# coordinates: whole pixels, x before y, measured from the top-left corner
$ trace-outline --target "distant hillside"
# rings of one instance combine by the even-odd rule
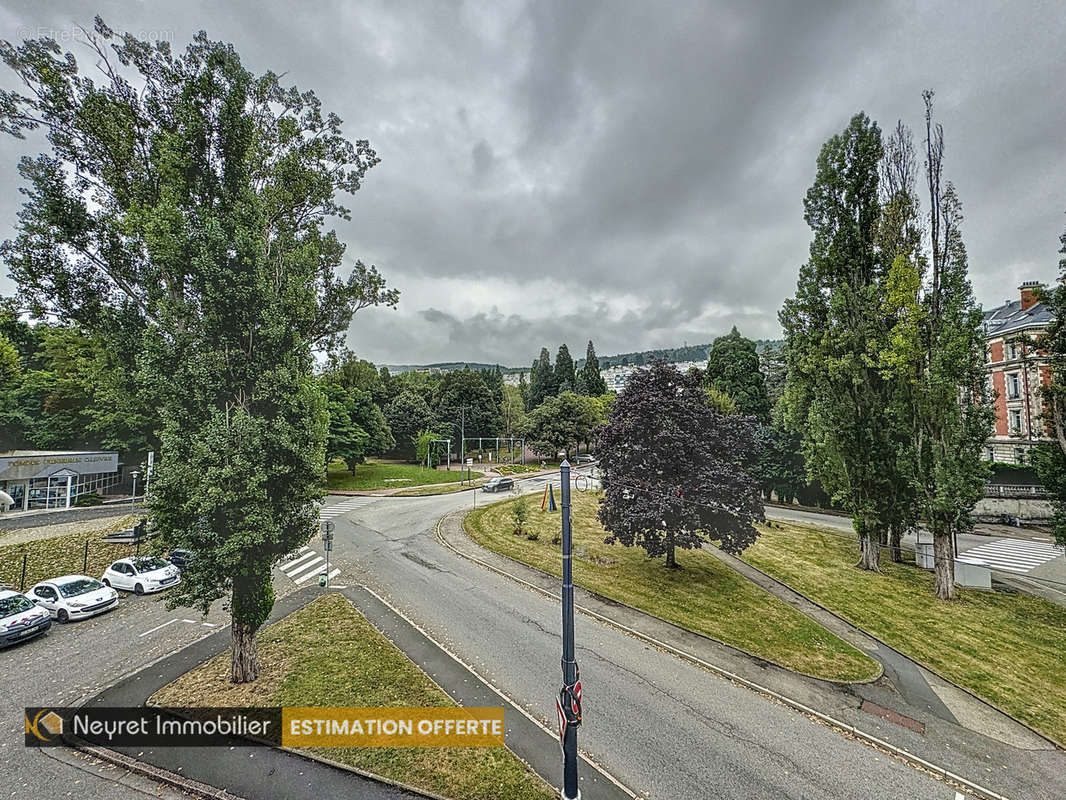
[[[692,361],[705,361],[712,344],[703,344],[670,348],[649,350],[613,355],[599,355],[598,359],[601,369],[617,366],[643,365],[658,357],[672,363]],[[431,370],[444,372],[458,370],[468,367],[473,370],[492,370],[498,365],[475,362],[441,362],[427,365],[386,365],[390,373],[396,373],[421,370]],[[778,348],[784,343],[780,340],[755,340],[757,351]],[[504,374],[528,372],[529,367],[499,367]],[[580,368],[584,363],[584,357],[576,361],[576,367]]]

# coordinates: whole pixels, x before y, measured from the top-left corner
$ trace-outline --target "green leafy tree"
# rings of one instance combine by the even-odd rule
[[[753,438],[758,451],[757,458],[752,468],[752,474],[765,498],[769,501],[774,493],[780,502],[790,505],[806,488],[806,469],[802,453],[800,437],[784,428],[773,425],[759,425]]]
[[[730,394],[712,385],[706,388],[706,398],[709,405],[712,408],[718,413],[724,415],[734,415],[742,413],[740,407],[736,400]]]
[[[1060,253],[1064,256],[1059,262],[1059,280],[1053,289],[1043,291],[1041,299],[1053,316],[1052,321],[1037,344],[1047,355],[1050,375],[1042,390],[1043,407],[1042,418],[1052,437],[1052,443],[1039,446],[1034,454],[1034,461],[1040,481],[1053,496],[1054,515],[1052,522],[1052,530],[1059,544],[1066,547],[1066,231],[1060,238]]]
[[[27,308],[52,311],[106,338],[124,311],[134,314],[143,332],[138,377],[158,406],[163,428],[151,499],[153,522],[165,546],[190,548],[198,554],[168,602],[207,608],[228,594],[232,624],[231,681],[253,681],[260,671],[255,635],[273,607],[272,568],[278,558],[306,542],[316,528],[329,420],[324,398],[312,374],[312,349],[336,347],[358,308],[397,301],[376,269],[357,263],[348,278],[337,277],[345,247],[324,225],[328,218],[349,216],[335,194],[356,191],[377,157],[366,141],[350,142],[341,134],[341,120],[323,110],[315,94],[283,86],[275,73],[251,74],[232,47],[199,33],[183,53],[127,35],[118,36],[98,18],[89,42],[102,82],[82,75],[75,58],[47,39],[0,45],[0,54],[29,92],[0,94],[0,129],[20,137],[26,129],[42,128],[52,152],[20,163],[27,200],[19,216],[17,239],[4,243],[3,253]]]
[[[609,533],[606,542],[643,547],[650,557],[664,556],[667,568],[676,568],[676,548],[693,549],[716,539],[727,552],[737,553],[754,542],[758,533],[753,523],[764,518],[759,490],[750,473],[756,453],[753,437],[755,422],[749,417],[719,414],[707,404],[702,372],[681,373],[672,365],[659,361],[632,374],[613,407],[607,424],[600,430],[597,448],[604,492],[597,517]]]
[[[889,274],[885,317],[896,320],[880,359],[900,398],[901,418],[909,427],[909,440],[901,455],[915,489],[920,514],[934,537],[935,592],[942,601],[955,597],[953,534],[969,525],[970,513],[983,492],[989,469],[981,454],[995,415],[987,393],[982,320],[968,277],[967,254],[960,234],[961,206],[951,182],[942,185],[943,137],[941,127],[932,123],[932,92],[925,92],[927,136],[926,175],[930,196],[930,258],[906,255],[913,248],[900,247]]]
[[[372,362],[359,358],[349,349],[345,347],[338,352],[331,354],[326,371],[329,380],[347,389],[357,389],[369,393],[376,404],[382,408],[388,401],[388,389],[380,371]]]
[[[546,398],[557,394],[557,385],[555,379],[555,374],[547,348],[542,348],[539,357],[532,364],[530,376],[529,401],[527,405],[527,411],[531,411],[540,405]]]
[[[588,341],[585,359],[580,372],[580,381],[583,394],[595,397],[605,394],[607,390],[606,384],[600,372],[600,364],[592,340]]]
[[[530,388],[526,377],[526,373],[522,372],[519,376],[518,390],[522,399],[524,411],[529,409]]]
[[[807,469],[851,515],[861,548],[860,568],[877,571],[880,542],[887,534],[887,521],[882,518],[890,482],[886,477],[894,467],[895,449],[887,416],[891,388],[879,369],[876,357],[884,332],[882,293],[885,269],[875,244],[880,214],[878,171],[883,152],[880,128],[859,112],[844,131],[827,140],[819,156],[815,181],[805,197],[805,217],[813,232],[809,260],[801,268],[795,297],[786,301],[780,316],[787,340],[788,374],[783,401],[787,427],[803,436]]]
[[[390,401],[385,408],[384,415],[392,434],[399,447],[417,460],[417,456],[410,443],[414,441],[420,431],[435,428],[437,421],[436,416],[423,398],[411,390],[403,390]]]
[[[759,354],[759,367],[764,379],[767,397],[771,409],[775,408],[784,392],[787,375],[787,358],[783,346],[770,346],[764,348]]]
[[[754,417],[763,424],[769,421],[771,407],[754,342],[742,336],[734,326],[729,334],[715,339],[708,357],[706,376],[709,385],[731,397],[735,402],[740,413]]]
[[[442,378],[436,405],[436,415],[441,424],[450,425],[450,438],[457,442],[464,431],[467,438],[495,437],[499,424],[499,407],[480,372],[464,369],[446,373]]]
[[[330,420],[326,449],[326,464],[330,463],[336,458],[343,460],[348,469],[354,474],[357,466],[365,461],[368,456],[382,454],[392,449],[396,443],[382,411],[377,407],[369,393],[356,388],[346,388],[326,380],[322,386],[327,402]]]
[[[503,385],[503,397],[500,408],[500,434],[511,438],[521,436],[526,423],[525,405],[519,387]]]
[[[574,392],[577,387],[577,380],[574,362],[566,344],[562,344],[558,351],[554,371],[554,383],[557,392]]]
[[[565,392],[547,399],[529,414],[526,429],[531,449],[539,454],[553,458],[562,451],[567,459],[580,443],[590,441],[594,430],[603,420],[602,404],[595,398],[584,397],[573,392]]]

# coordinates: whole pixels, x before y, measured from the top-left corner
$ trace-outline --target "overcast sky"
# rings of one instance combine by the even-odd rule
[[[887,130],[900,118],[917,128],[922,124],[922,89],[933,88],[947,143],[946,172],[963,199],[971,272],[979,300],[989,306],[1014,297],[1022,279],[1054,279],[1066,205],[1066,24],[1062,2],[633,2],[333,2],[295,3],[227,0],[75,3],[49,0],[1,0],[0,39],[46,36],[70,40],[75,21],[90,27],[96,11],[114,28],[184,46],[197,29],[234,44],[251,70],[281,72],[342,117],[349,138],[369,138],[382,160],[349,203],[353,221],[337,224],[350,258],[376,264],[402,293],[399,309],[361,311],[350,330],[350,346],[378,364],[462,360],[527,365],[542,347],[567,342],[577,358],[591,337],[601,354],[705,342],[735,325],[752,338],[779,336],[777,310],[791,293],[810,238],[801,207],[821,144],[861,108]],[[0,238],[10,237],[19,201],[16,160],[32,143],[0,139]],[[88,58],[83,45],[67,43],[77,57]],[[0,294],[15,289],[4,274]]]

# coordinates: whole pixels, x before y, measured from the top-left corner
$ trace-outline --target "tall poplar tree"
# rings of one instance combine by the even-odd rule
[[[883,335],[881,315],[884,269],[875,244],[880,214],[878,169],[883,153],[881,129],[862,112],[854,116],[845,130],[829,139],[819,154],[815,181],[805,197],[805,217],[813,232],[809,260],[801,268],[795,297],[786,301],[780,317],[787,339],[788,376],[782,401],[784,417],[791,429],[802,435],[808,471],[850,513],[860,544],[860,568],[877,571],[880,544],[887,528],[881,512],[888,491],[886,476],[895,457],[886,413],[890,389],[875,360]]]
[[[278,558],[307,542],[317,526],[316,501],[321,497],[328,416],[324,397],[312,375],[312,348],[336,348],[357,309],[398,300],[374,268],[357,263],[348,278],[338,278],[345,248],[325,221],[349,215],[335,195],[354,192],[378,158],[367,142],[346,140],[338,117],[324,111],[314,93],[284,86],[276,73],[252,74],[231,46],[198,33],[184,53],[114,32],[98,17],[88,41],[94,63],[91,77],[50,38],[0,45],[0,55],[26,87],[27,93],[0,92],[0,129],[21,138],[24,130],[43,129],[52,152],[19,163],[27,198],[19,217],[17,238],[3,245],[3,254],[29,308],[48,308],[106,338],[130,315],[141,334],[137,379],[158,405],[162,422],[161,447],[152,481],[151,518],[165,545],[198,552],[169,601],[206,609],[227,594],[232,622],[231,681],[253,681],[260,672],[255,635],[273,608],[272,568]]]
[[[599,361],[591,338],[587,344],[586,357],[580,374],[582,390],[589,396],[597,397],[607,392],[606,382],[601,375]]]
[[[577,382],[575,367],[573,359],[570,354],[567,346],[564,342],[560,347],[557,354],[554,377],[555,393],[574,392],[576,388]]]
[[[903,419],[909,423],[909,440],[901,452],[901,459],[914,487],[918,510],[934,538],[935,592],[941,600],[955,597],[953,533],[967,526],[973,506],[982,495],[989,468],[980,455],[995,415],[986,387],[982,317],[969,283],[967,257],[960,230],[961,206],[952,183],[943,183],[943,131],[932,120],[932,92],[924,92],[926,108],[926,180],[929,193],[929,258],[915,251],[909,258],[904,250],[894,258],[888,280],[885,317],[896,320],[881,358],[886,376],[896,388]]]
[[[546,348],[542,348],[538,359],[533,362],[530,374],[529,399],[526,411],[531,411],[541,404],[545,398],[556,394],[555,385],[555,376],[551,361],[549,352]]]

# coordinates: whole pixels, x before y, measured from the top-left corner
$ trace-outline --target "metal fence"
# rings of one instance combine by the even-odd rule
[[[77,535],[30,541],[0,548],[0,585],[6,584],[22,593],[40,581],[69,574],[84,574],[98,578],[112,562],[118,559],[153,552],[153,544],[148,540],[117,542],[104,540],[98,535],[87,537]]]

